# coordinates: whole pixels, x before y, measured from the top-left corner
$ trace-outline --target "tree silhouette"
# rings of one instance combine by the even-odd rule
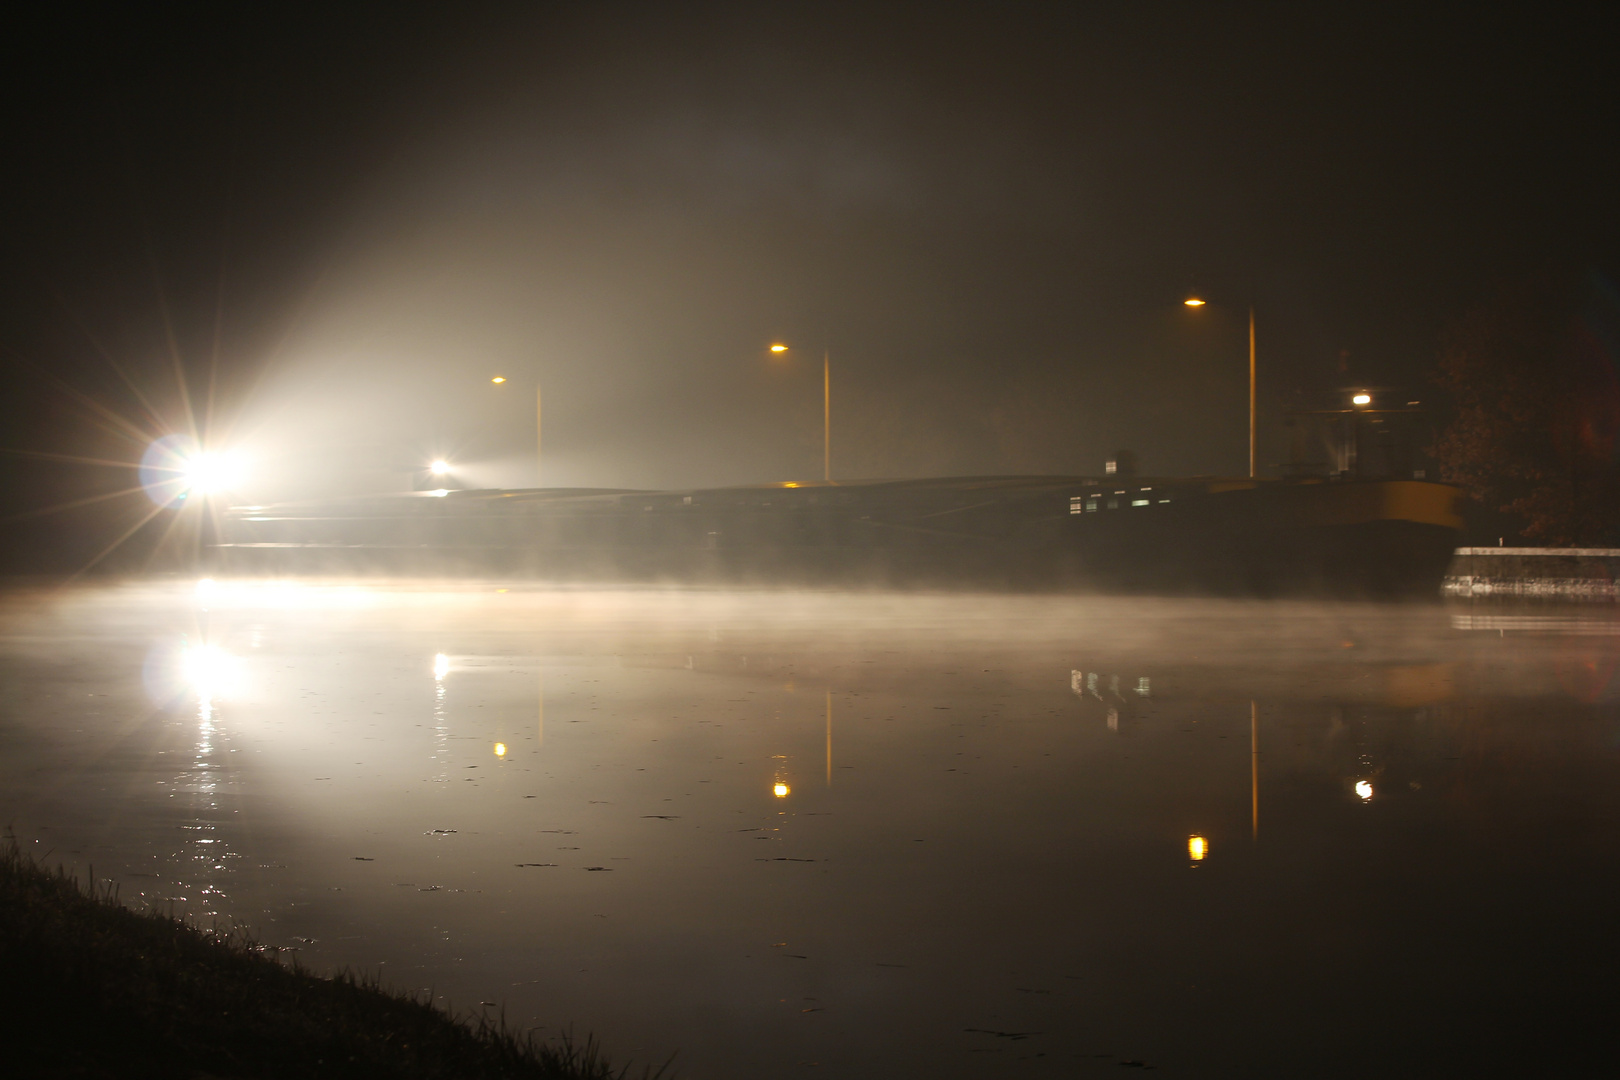
[[[1491,299],[1467,312],[1444,336],[1437,380],[1455,399],[1456,414],[1433,448],[1444,479],[1461,486],[1487,506],[1524,520],[1523,536],[1553,546],[1607,546],[1620,540],[1620,473],[1615,454],[1620,425],[1620,379],[1616,373],[1616,331],[1620,326],[1620,300],[1605,279],[1548,273],[1498,288]]]

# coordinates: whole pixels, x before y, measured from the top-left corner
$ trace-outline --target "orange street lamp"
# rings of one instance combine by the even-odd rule
[[[1256,387],[1255,329],[1255,320],[1254,307],[1250,304],[1248,314],[1249,350],[1249,478],[1256,478],[1257,423]],[[1191,297],[1183,301],[1184,305],[1194,310],[1206,306],[1206,301],[1197,297]]]

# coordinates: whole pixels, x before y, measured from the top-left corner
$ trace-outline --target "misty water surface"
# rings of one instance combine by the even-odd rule
[[[625,590],[180,582],[9,596],[3,615],[0,813],[26,847],[208,925],[242,925],[318,971],[353,966],[544,1034],[594,1032],[617,1061],[676,1059],[685,1077],[1110,1075],[1136,1064],[1179,1075],[1435,1075],[1468,1065],[1558,1061],[1591,1051],[1608,1011],[1620,797],[1620,732],[1615,710],[1620,623],[1605,609],[1382,608],[1076,598]]]

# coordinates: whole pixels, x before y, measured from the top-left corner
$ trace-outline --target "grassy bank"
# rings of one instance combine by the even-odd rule
[[[0,852],[0,1054],[7,1076],[176,1077],[200,1080],[273,1077],[528,1078],[595,1080],[619,1076],[590,1049],[530,1043],[483,1021],[460,1022],[430,1004],[384,991],[373,983],[348,976],[320,978],[278,961],[244,935],[206,934],[161,913],[139,913],[27,858],[13,843]]]

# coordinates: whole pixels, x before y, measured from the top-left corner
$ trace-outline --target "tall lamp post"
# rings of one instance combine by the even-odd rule
[[[537,381],[535,389],[536,444],[536,463],[537,467],[536,482],[537,487],[543,485],[543,469],[542,385]],[[490,380],[493,385],[500,387],[509,382],[504,376],[496,375]]]
[[[824,413],[823,436],[823,449],[824,481],[831,484],[830,459],[830,349],[824,348],[823,383]],[[770,351],[774,354],[783,354],[789,351],[789,347],[780,343],[770,345]]]
[[[1257,444],[1256,352],[1255,347],[1255,319],[1254,306],[1250,304],[1248,312],[1249,436],[1248,444],[1249,478],[1256,478]],[[1206,300],[1192,296],[1184,301],[1185,306],[1196,310],[1206,305]]]

